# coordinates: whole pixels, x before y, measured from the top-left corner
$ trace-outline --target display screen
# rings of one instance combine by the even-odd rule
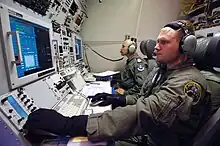
[[[10,104],[20,116],[21,117],[26,118],[28,115],[23,109],[17,102],[11,94],[9,97],[8,95],[8,101]]]
[[[75,48],[76,56],[76,60],[78,60],[82,59],[82,43],[81,39],[75,38]]]
[[[49,33],[49,29],[33,23],[17,18],[13,16],[9,16],[11,31],[13,32],[17,31],[19,34],[21,50],[22,63],[16,65],[18,78],[20,78],[37,72],[40,71],[53,67],[52,61],[51,50]],[[12,40],[15,58],[17,62],[19,57],[19,52],[17,44],[17,40],[15,35],[12,35]]]

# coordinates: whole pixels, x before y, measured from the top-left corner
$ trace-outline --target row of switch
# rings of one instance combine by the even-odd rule
[[[27,98],[27,96],[28,95],[24,94],[23,89],[24,88],[21,88],[17,90],[18,92],[17,97],[18,95],[18,99],[23,93],[24,95],[23,94],[23,98],[22,96],[20,100],[23,102],[24,101],[24,104],[25,106],[32,100],[28,99],[26,101],[23,100]],[[27,109],[30,109],[33,105],[33,100],[32,103],[27,106]],[[36,111],[36,107],[33,107],[31,110],[32,113],[35,109]]]
[[[23,119],[24,121],[24,117],[21,117],[21,118],[17,120],[17,121],[19,125],[22,121]],[[12,117],[10,114],[7,118],[10,120]]]
[[[1,100],[1,104],[4,104],[8,99],[8,97],[6,97]],[[26,104],[28,103],[32,100],[28,99],[24,102],[24,105],[28,105]],[[33,105],[33,101],[31,104],[27,106],[27,109],[30,109]],[[38,108],[35,107],[34,106],[31,110],[32,113],[34,111]],[[28,96],[26,94],[25,97],[21,98],[21,102],[22,101]],[[9,112],[9,113],[13,112],[11,110],[13,109],[10,109]]]

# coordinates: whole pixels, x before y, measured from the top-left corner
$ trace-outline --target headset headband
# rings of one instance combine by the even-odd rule
[[[177,30],[181,29],[183,31],[184,35],[184,36],[189,35],[194,35],[194,31],[190,30],[189,29],[187,26],[187,22],[185,23],[181,21],[173,21],[169,23],[164,26],[165,27],[169,27],[175,30]]]

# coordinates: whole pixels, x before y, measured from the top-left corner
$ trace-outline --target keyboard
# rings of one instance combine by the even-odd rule
[[[87,107],[85,105],[87,101],[87,100],[81,96],[79,95],[72,94],[68,94],[54,109],[61,114],[65,116],[71,117],[72,116],[79,115],[85,111],[82,111],[86,109],[83,109]]]

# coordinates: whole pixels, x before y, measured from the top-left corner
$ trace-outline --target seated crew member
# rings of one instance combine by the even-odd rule
[[[98,114],[93,114],[89,116],[85,115],[69,117],[65,117],[53,110],[47,109],[39,109],[30,114],[24,127],[27,131],[32,132],[39,129],[54,133],[59,135],[82,136],[88,136],[89,140],[93,141],[97,140],[101,141],[110,139],[119,140],[125,139],[137,135],[148,134],[148,145],[153,146],[184,146],[191,145],[193,141],[192,140],[198,129],[202,120],[206,113],[206,108],[209,104],[210,94],[209,88],[205,79],[198,69],[193,66],[193,62],[190,56],[184,51],[187,50],[193,49],[196,44],[196,39],[193,34],[192,24],[187,21],[175,21],[169,23],[162,28],[157,39],[157,44],[155,47],[156,61],[163,64],[166,64],[167,68],[159,68],[153,77],[149,76],[151,83],[147,84],[148,88],[145,88],[146,94],[138,99],[134,96],[134,100],[132,100],[123,96],[117,97],[114,95],[105,96],[101,97],[106,104],[110,104],[117,102],[126,107],[119,107],[113,110]]]
[[[124,69],[121,73],[118,81],[116,81],[113,78],[113,82],[115,81],[116,87],[116,92],[120,94],[125,94],[123,95],[139,93],[145,79],[148,73],[146,61],[139,56],[136,52],[137,46],[137,40],[134,38],[128,38],[130,37],[126,38],[122,45],[120,52],[122,56],[126,56],[128,58],[125,65]]]

